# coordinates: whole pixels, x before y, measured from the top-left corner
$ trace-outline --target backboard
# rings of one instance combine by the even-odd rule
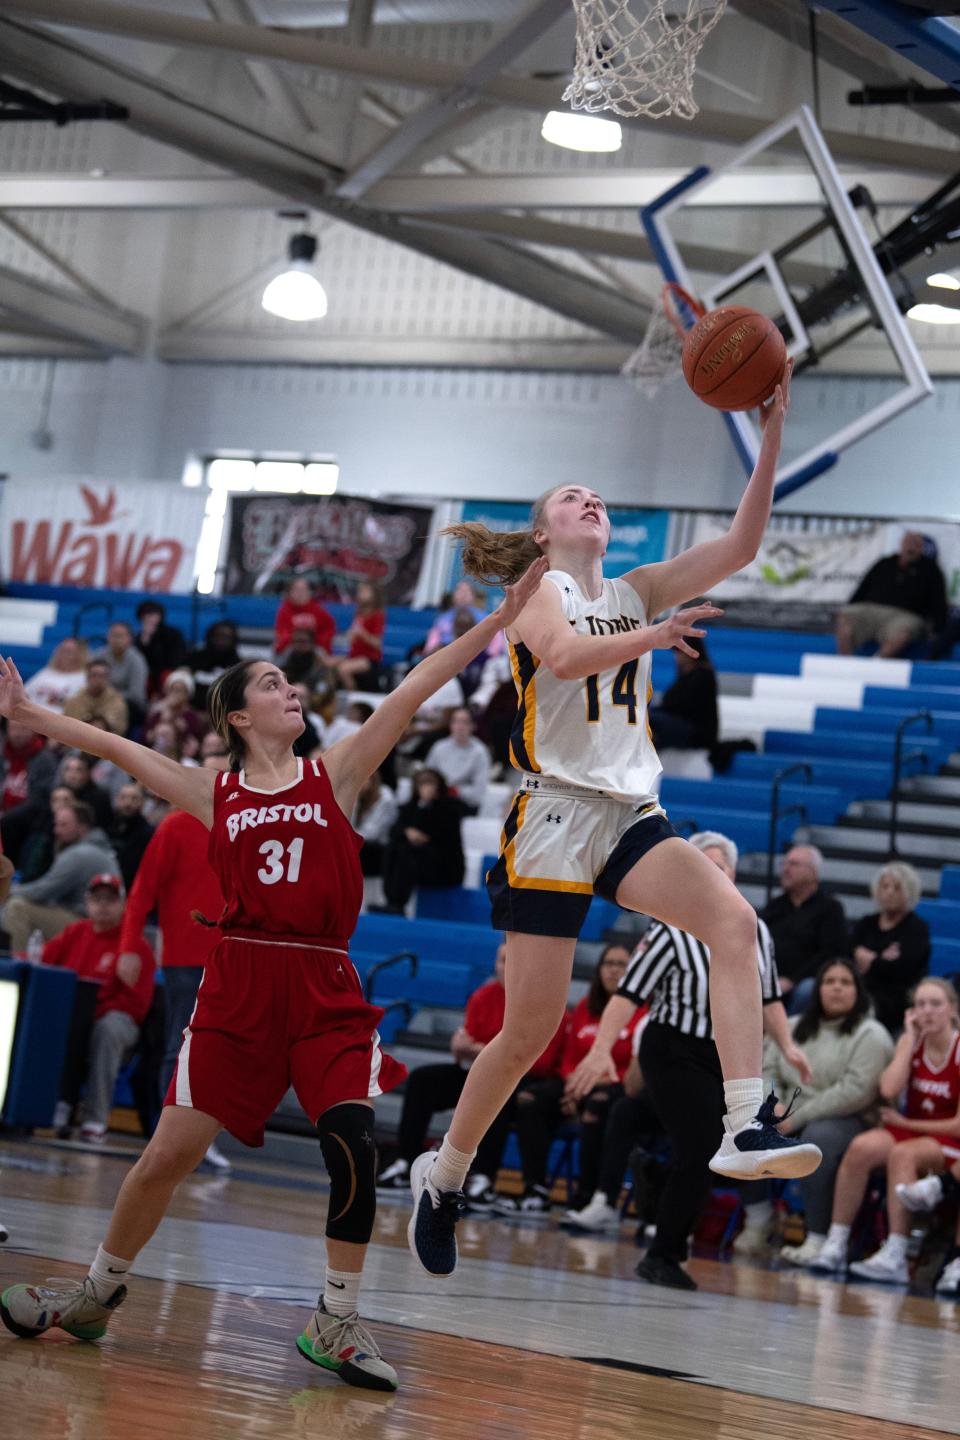
[[[759,134],[722,169],[697,168],[641,212],[643,225],[663,274],[699,298],[709,310],[722,302],[751,306],[777,319],[798,373],[883,377],[883,385],[863,387],[854,406],[834,407],[813,398],[822,388],[796,385],[778,476],[778,499],[834,466],[841,452],[931,393],[933,386],[895,297],[897,276],[885,277],[875,251],[882,231],[903,217],[910,204],[889,204],[886,189],[873,213],[881,229],[875,230],[868,200],[870,174],[840,172],[810,111],[805,105]],[[759,450],[759,430],[752,416],[723,416],[748,474]]]

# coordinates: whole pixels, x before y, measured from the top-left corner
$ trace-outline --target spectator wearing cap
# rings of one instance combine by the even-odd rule
[[[98,985],[93,1021],[72,1026],[60,1082],[60,1097],[54,1115],[54,1125],[61,1131],[68,1129],[83,1086],[86,1085],[80,1138],[90,1143],[101,1143],[105,1134],[117,1076],[122,1065],[132,1057],[140,1037],[140,1028],[152,1003],[155,981],[155,960],[151,948],[142,938],[130,952],[121,955],[120,942],[125,892],[119,875],[107,871],[92,876],[86,890],[86,918],[75,921],[43,947],[43,964],[73,969],[79,978]]]
[[[134,644],[134,634],[131,626],[123,621],[115,621],[108,626],[106,647],[96,653],[92,658],[105,660],[110,668],[110,683],[122,696],[128,704],[130,723],[138,725],[142,722],[146,708],[147,687],[149,672],[147,663]]]
[[[102,722],[107,729],[118,735],[125,735],[128,727],[128,705],[121,693],[110,683],[111,667],[105,659],[96,657],[88,661],[86,668],[86,685],[65,701],[63,708],[63,715],[89,723]]]
[[[945,626],[948,612],[946,582],[936,558],[936,546],[918,531],[905,531],[898,551],[877,561],[861,580],[849,602],[837,613],[836,634],[838,654],[850,655],[861,646],[875,642],[879,659],[899,656],[908,646]]]
[[[38,929],[46,941],[58,935],[82,915],[88,885],[94,875],[107,872],[116,874],[118,867],[116,857],[103,830],[96,826],[92,810],[84,802],[57,806],[52,817],[56,851],[52,865],[44,874],[29,882],[14,885],[3,909],[3,925],[10,938],[10,948],[14,953],[25,954],[30,935]]]
[[[129,779],[118,791],[114,805],[114,814],[106,833],[117,857],[123,882],[128,892],[133,883],[139,866],[155,830],[143,814],[145,795],[144,787],[133,779]]]
[[[176,669],[186,662],[187,648],[183,633],[177,628],[166,624],[166,609],[159,601],[145,600],[137,607],[136,614],[139,627],[135,639],[136,648],[146,661],[149,674],[149,688],[151,695],[158,691],[167,672]]]

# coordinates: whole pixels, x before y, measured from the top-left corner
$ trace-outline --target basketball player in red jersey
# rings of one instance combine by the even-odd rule
[[[376,1027],[383,1012],[367,1004],[347,950],[363,899],[358,837],[348,823],[361,787],[398,741],[417,709],[516,618],[546,572],[542,561],[507,591],[503,605],[459,639],[421,662],[358,730],[314,763],[295,758],[292,747],[304,724],[297,694],[276,666],[266,661],[242,661],[219,678],[209,696],[210,719],[231,750],[231,773],[186,768],[131,741],[29,703],[14,663],[0,660],[0,713],[70,746],[108,758],[211,829],[209,856],[228,902],[219,921],[223,937],[210,957],[157,1130],[121,1187],[104,1243],[83,1282],[57,1290],[16,1284],[0,1294],[0,1317],[9,1330],[28,1339],[56,1326],[79,1338],[98,1339],[126,1293],[125,1274],[162,1219],[179,1182],[190,1174],[223,1127],[249,1146],[262,1145],[264,1126],[291,1082],[319,1135],[330,1177],[325,1290],[297,1345],[306,1358],[355,1386],[393,1391],[398,1379],[357,1315],[360,1274],[376,1211],[371,1101],[401,1081],[405,1068],[381,1052]]]
[[[823,1272],[843,1272],[847,1267],[847,1245],[872,1170],[886,1164],[889,1235],[876,1253],[848,1268],[859,1279],[906,1284],[910,1278],[907,1262],[908,1212],[918,1176],[925,1171],[940,1176],[960,1157],[960,1019],[956,992],[949,982],[939,977],[928,977],[917,985],[891,1062],[880,1076],[881,1125],[857,1136],[846,1151],[837,1176],[830,1233],[810,1268]],[[902,1112],[892,1108],[901,1094],[906,1095]]]

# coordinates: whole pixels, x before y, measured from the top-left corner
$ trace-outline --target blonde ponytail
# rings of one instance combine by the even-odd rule
[[[533,537],[533,532],[540,524],[546,503],[562,486],[555,486],[542,494],[532,505],[529,529],[495,533],[479,522],[466,522],[446,527],[441,533],[463,541],[462,564],[466,574],[488,585],[512,585],[521,577],[533,562],[545,553]]]

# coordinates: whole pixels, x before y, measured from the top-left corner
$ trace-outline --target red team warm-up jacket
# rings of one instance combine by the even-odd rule
[[[43,964],[73,969],[80,979],[96,981],[99,985],[95,1014],[96,1019],[111,1011],[123,1011],[140,1025],[150,1009],[154,991],[156,962],[153,952],[142,936],[121,948],[121,926],[97,933],[89,919],[73,923],[43,946]],[[117,959],[125,950],[138,955],[141,961],[140,974],[136,984],[128,987],[116,974]]]
[[[187,812],[174,811],[162,821],[148,845],[129,895],[121,932],[121,944],[124,951],[134,949],[150,913],[157,909],[162,942],[161,964],[164,968],[176,966],[203,966],[220,937],[220,929],[204,927],[191,917],[191,912],[197,910],[211,920],[216,920],[222,912],[224,903],[219,883],[207,859],[209,832],[201,822]]]

